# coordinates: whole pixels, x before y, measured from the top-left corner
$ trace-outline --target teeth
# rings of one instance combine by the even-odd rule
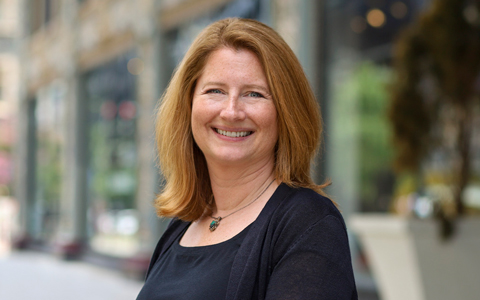
[[[218,129],[215,129],[219,134],[230,137],[244,137],[250,135],[251,133],[250,131],[234,132],[230,131],[226,131]]]

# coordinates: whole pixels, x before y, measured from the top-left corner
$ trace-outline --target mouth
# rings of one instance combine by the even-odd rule
[[[250,135],[254,132],[252,131],[227,131],[221,130],[217,128],[214,128],[215,131],[220,134],[224,136],[236,138],[241,137],[245,137]]]

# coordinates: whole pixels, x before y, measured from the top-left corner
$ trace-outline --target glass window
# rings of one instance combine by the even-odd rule
[[[336,196],[347,214],[353,211],[388,211],[393,189],[394,181],[391,164],[393,150],[390,144],[390,127],[387,121],[386,111],[388,102],[388,86],[390,77],[393,43],[398,33],[409,24],[423,5],[423,1],[403,0],[329,0],[326,5],[326,59],[327,87],[325,92],[328,103],[326,112],[328,121],[326,128],[328,132],[327,156],[327,174],[332,177],[334,183],[331,193]]]
[[[63,162],[63,149],[65,145],[64,136],[64,109],[66,90],[65,82],[59,81],[51,84],[39,90],[37,96],[37,100],[35,113],[36,125],[36,165],[35,199],[34,204],[35,214],[34,238],[47,242],[53,241],[59,220],[60,208],[61,189],[63,182],[64,167]]]
[[[127,66],[129,61],[135,57],[131,54],[127,54],[84,75],[86,102],[88,106],[89,146],[88,179],[89,199],[88,220],[91,247],[97,251],[119,256],[128,256],[134,254],[138,246],[136,235],[139,226],[137,212],[134,208],[137,188],[137,155],[136,132],[137,107],[135,98],[135,76],[130,73]]]
[[[395,182],[392,168],[393,150],[391,143],[391,127],[387,119],[387,109],[389,100],[388,87],[392,73],[391,64],[395,38],[403,28],[409,25],[423,7],[425,1],[419,0],[328,0],[325,5],[325,56],[324,65],[326,77],[325,103],[324,113],[326,117],[326,175],[332,178],[333,184],[327,192],[332,195],[339,204],[343,214],[346,219],[354,212],[388,211],[391,205]],[[352,237],[351,242],[354,266],[359,290],[370,289],[374,292],[374,284],[369,274],[368,266],[361,250]]]
[[[195,20],[186,23],[170,31],[165,35],[168,43],[168,53],[170,57],[168,61],[169,72],[172,73],[174,69],[179,63],[185,54],[193,40],[200,32],[205,27],[215,21],[229,17],[236,17],[258,19],[260,16],[261,0],[235,0],[215,11],[210,12],[209,14]]]

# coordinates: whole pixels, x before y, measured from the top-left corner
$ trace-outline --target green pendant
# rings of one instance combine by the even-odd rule
[[[219,225],[220,222],[222,218],[221,217],[217,217],[219,218],[216,218],[211,222],[209,226],[209,230],[212,232],[216,230],[216,229]]]

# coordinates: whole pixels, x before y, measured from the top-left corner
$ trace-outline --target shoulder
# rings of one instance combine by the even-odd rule
[[[285,187],[285,185],[281,186],[286,195],[281,201],[271,217],[269,224],[270,240],[273,253],[273,261],[277,262],[288,253],[305,247],[309,248],[314,247],[311,251],[319,252],[322,256],[331,259],[338,259],[338,254],[345,255],[349,252],[348,237],[345,224],[342,215],[330,199],[321,195],[310,189]]]
[[[283,184],[281,186],[283,191],[284,197],[274,213],[271,220],[280,223],[276,225],[284,223],[294,223],[300,225],[304,228],[308,227],[326,218],[329,219],[336,219],[342,230],[345,226],[342,215],[333,202],[328,198],[319,194],[311,189],[303,188],[293,188]]]

